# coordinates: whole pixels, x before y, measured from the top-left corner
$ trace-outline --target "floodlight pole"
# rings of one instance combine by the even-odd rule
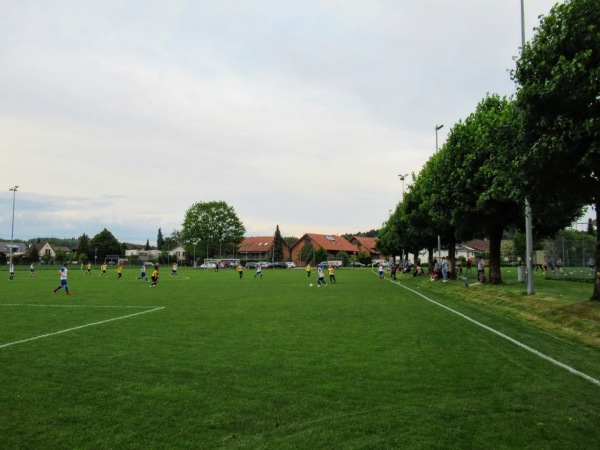
[[[405,184],[405,179],[408,174],[398,174],[399,178],[402,183],[402,201],[404,200]],[[405,253],[403,247],[401,256],[402,258],[402,264],[404,263]]]
[[[527,196],[525,199],[525,227],[526,231],[525,235],[526,239],[526,253],[527,275],[527,294],[531,295],[535,293],[533,273],[533,249],[532,226],[532,212]],[[525,30],[524,7],[524,0],[521,0],[521,28],[522,46],[521,51],[523,51],[525,44]]]
[[[10,254],[9,261],[11,265],[13,262],[13,245],[14,227],[15,199],[17,190],[19,186],[14,185],[16,186],[9,188],[9,190],[13,192],[13,199],[12,216],[11,235]]]
[[[440,124],[435,126],[436,144],[436,154],[438,151],[438,131],[445,125],[441,124]],[[438,242],[438,264],[440,263],[441,259],[441,238],[439,234],[438,234],[437,238]]]

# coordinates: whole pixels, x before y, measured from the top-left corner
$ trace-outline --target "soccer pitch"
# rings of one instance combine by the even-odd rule
[[[523,323],[464,302],[452,293],[466,289],[458,280],[433,289],[426,278],[399,277],[400,284],[380,280],[370,269],[341,269],[336,272],[337,284],[317,288],[315,272],[309,281],[303,270],[264,270],[263,279],[253,279],[254,272],[248,271],[240,281],[236,270],[205,271],[180,268],[177,278],[164,266],[158,286],[151,289],[132,267],[118,281],[113,269],[106,278],[71,268],[68,285],[75,295],[51,294],[59,282],[55,270],[38,271],[33,279],[21,270],[11,283],[4,276],[0,282],[0,437],[2,449],[49,448],[188,448],[357,449],[361,448],[484,449],[568,449],[597,448],[600,440],[600,351],[555,337]]]

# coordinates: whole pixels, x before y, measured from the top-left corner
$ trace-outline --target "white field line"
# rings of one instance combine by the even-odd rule
[[[386,280],[412,292],[428,301],[453,313],[468,321],[493,333],[530,352],[539,357],[546,360],[555,365],[566,370],[575,375],[579,376],[592,383],[600,387],[600,380],[594,378],[552,358],[541,352],[520,342],[515,339],[508,336],[461,313],[447,306],[437,302],[431,299],[419,292],[404,285],[399,282],[395,281],[386,279]]]
[[[23,307],[39,307],[62,308],[110,308],[133,309],[139,309],[162,308],[158,306],[150,306],[152,305],[144,306],[114,305],[86,305],[66,304],[62,305],[54,304],[0,304],[0,307],[4,306]]]
[[[87,324],[63,330],[34,337],[22,340],[12,342],[4,344],[0,344],[0,349],[14,345],[29,342],[31,341],[48,337],[77,330],[92,326],[94,326],[128,318],[164,309],[166,307],[156,307],[156,308],[123,316],[113,318],[97,322]]]

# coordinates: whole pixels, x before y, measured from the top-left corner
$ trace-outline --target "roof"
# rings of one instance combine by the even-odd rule
[[[364,251],[370,253],[378,253],[376,246],[377,242],[377,238],[367,237],[353,236],[351,240],[357,242],[359,247],[361,251]]]
[[[55,251],[66,253],[69,253],[73,251],[68,247],[64,246],[52,246],[52,247],[54,250]]]
[[[12,249],[13,249],[12,253],[20,253],[24,252],[27,248],[26,244],[14,242],[12,244]],[[0,242],[0,253],[5,253],[9,254],[11,249],[11,243],[9,242]]]
[[[484,240],[472,240],[474,241],[470,241],[462,243],[462,245],[469,247],[477,251],[485,252],[489,252],[490,250],[490,241]]]
[[[238,252],[247,253],[262,253],[269,252],[273,246],[274,236],[267,236],[265,237],[246,237],[238,246]]]
[[[343,237],[335,235],[324,235],[318,234],[308,233],[303,236],[299,240],[294,246],[299,242],[303,241],[307,238],[311,240],[313,244],[328,251],[341,252],[339,251],[353,252],[357,252],[358,248]]]

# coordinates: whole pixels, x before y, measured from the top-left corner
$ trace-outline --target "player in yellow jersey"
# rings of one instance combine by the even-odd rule
[[[120,264],[116,270],[117,272],[117,279],[121,278],[124,270],[124,268],[122,264]]]
[[[332,284],[334,284],[336,283],[335,274],[335,269],[331,264],[328,268],[329,279]]]
[[[99,276],[107,276],[107,265],[105,261],[101,266],[101,274],[100,272]]]
[[[159,277],[159,273],[158,268],[159,268],[158,264],[154,266],[154,270],[151,276],[152,282],[151,286],[149,287],[155,287],[158,281]]]

